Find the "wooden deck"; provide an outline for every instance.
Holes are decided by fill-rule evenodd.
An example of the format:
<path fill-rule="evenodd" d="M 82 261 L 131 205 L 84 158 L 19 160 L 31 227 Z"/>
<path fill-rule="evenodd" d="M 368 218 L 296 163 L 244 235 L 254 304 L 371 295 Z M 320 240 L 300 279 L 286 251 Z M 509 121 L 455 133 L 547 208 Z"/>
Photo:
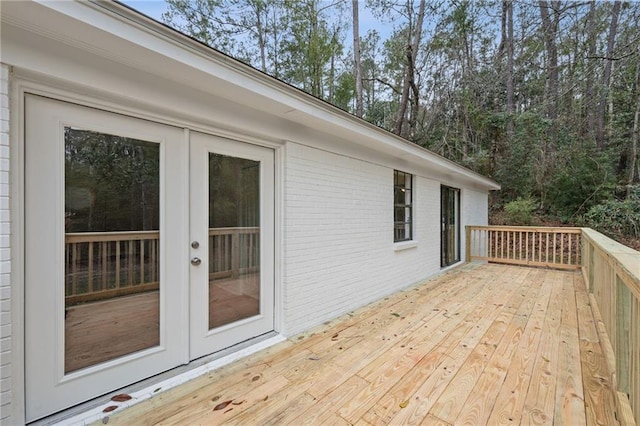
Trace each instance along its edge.
<path fill-rule="evenodd" d="M 617 424 L 613 392 L 582 277 L 579 273 L 490 264 L 476 265 L 471 264 L 334 320 L 316 329 L 163 393 L 120 412 L 110 413 L 109 425 L 123 425 L 304 424 L 355 425 L 404 424 L 448 425 L 549 424 L 561 425 Z"/>

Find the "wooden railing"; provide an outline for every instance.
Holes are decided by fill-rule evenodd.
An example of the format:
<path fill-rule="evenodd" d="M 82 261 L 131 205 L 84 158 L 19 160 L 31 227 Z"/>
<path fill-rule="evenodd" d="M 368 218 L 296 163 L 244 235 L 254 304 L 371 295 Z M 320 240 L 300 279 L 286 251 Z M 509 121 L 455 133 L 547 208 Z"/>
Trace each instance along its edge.
<path fill-rule="evenodd" d="M 561 228 L 488 226 L 468 226 L 466 238 L 467 260 L 485 260 L 491 262 L 535 266 L 544 266 L 565 269 L 580 269 L 581 254 L 580 245 L 581 228 Z"/>
<path fill-rule="evenodd" d="M 160 248 L 158 231 L 131 232 L 69 233 L 65 235 L 65 301 L 68 306 L 76 304 L 154 290 L 158 290 L 160 277 Z M 242 228 L 214 228 L 209 230 L 209 273 L 211 279 L 230 277 L 236 278 L 242 274 L 257 270 L 259 266 L 259 227 L 244 227 Z"/>
<path fill-rule="evenodd" d="M 604 347 L 612 382 L 617 390 L 618 407 L 624 407 L 628 399 L 632 413 L 622 413 L 621 421 L 634 415 L 636 424 L 640 424 L 640 253 L 613 240 L 591 229 L 586 228 L 582 229 L 582 271 L 586 285 L 590 293 L 591 304 Z"/>
<path fill-rule="evenodd" d="M 484 226 L 467 226 L 466 231 L 466 261 L 482 260 L 497 263 L 536 266 L 564 269 L 581 269 L 591 300 L 591 308 L 598 327 L 600 340 L 606 359 L 611 382 L 617 392 L 618 421 L 622 424 L 640 424 L 640 253 L 588 228 L 551 228 Z"/>

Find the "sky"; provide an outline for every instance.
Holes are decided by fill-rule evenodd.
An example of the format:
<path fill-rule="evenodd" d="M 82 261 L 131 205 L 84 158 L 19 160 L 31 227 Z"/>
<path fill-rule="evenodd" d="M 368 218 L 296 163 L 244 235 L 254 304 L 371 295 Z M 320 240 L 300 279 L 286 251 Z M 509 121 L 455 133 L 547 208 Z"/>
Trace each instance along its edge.
<path fill-rule="evenodd" d="M 162 21 L 161 17 L 163 13 L 166 9 L 166 3 L 162 0 L 119 0 L 123 3 L 159 21 Z"/>

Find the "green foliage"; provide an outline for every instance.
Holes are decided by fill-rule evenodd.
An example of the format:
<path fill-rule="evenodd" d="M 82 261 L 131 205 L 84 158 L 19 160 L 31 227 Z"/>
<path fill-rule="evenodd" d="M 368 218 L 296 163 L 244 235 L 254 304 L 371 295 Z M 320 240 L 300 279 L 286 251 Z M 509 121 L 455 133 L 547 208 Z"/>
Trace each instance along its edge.
<path fill-rule="evenodd" d="M 337 80 L 337 84 L 334 90 L 333 101 L 334 105 L 344 110 L 348 111 L 351 103 L 355 97 L 355 76 L 351 73 L 345 72 L 339 76 Z"/>
<path fill-rule="evenodd" d="M 557 164 L 550 179 L 547 191 L 547 200 L 549 212 L 558 216 L 564 221 L 569 220 L 588 210 L 592 207 L 604 201 L 610 197 L 615 187 L 615 177 L 606 154 L 590 149 L 575 149 L 558 153 Z"/>
<path fill-rule="evenodd" d="M 518 197 L 516 200 L 509 202 L 504 206 L 505 218 L 508 225 L 512 225 L 525 226 L 533 224 L 534 212 L 538 206 L 535 200 L 531 198 L 522 198 Z"/>
<path fill-rule="evenodd" d="M 544 138 L 545 126 L 543 119 L 540 115 L 533 113 L 522 113 L 515 118 L 514 122 L 515 126 L 514 135 L 503 143 L 496 143 L 493 154 L 495 158 L 496 169 L 495 178 L 502 186 L 501 197 L 506 201 L 515 199 L 519 197 L 524 197 L 536 192 L 535 161 L 533 161 L 540 152 L 540 141 Z M 496 117 L 494 122 L 497 124 L 501 121 Z"/>
<path fill-rule="evenodd" d="M 640 186 L 637 186 L 633 192 L 624 200 L 609 200 L 601 204 L 591 207 L 587 213 L 581 218 L 584 225 L 588 226 L 613 238 L 626 237 L 640 238 Z"/>

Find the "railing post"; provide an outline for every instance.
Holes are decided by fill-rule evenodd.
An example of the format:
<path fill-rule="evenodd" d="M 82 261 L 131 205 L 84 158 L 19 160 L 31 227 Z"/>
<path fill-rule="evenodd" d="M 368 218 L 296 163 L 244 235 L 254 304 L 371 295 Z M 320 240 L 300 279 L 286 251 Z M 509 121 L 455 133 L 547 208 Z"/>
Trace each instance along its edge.
<path fill-rule="evenodd" d="M 471 259 L 471 229 L 469 225 L 465 226 L 465 261 L 470 263 Z"/>

